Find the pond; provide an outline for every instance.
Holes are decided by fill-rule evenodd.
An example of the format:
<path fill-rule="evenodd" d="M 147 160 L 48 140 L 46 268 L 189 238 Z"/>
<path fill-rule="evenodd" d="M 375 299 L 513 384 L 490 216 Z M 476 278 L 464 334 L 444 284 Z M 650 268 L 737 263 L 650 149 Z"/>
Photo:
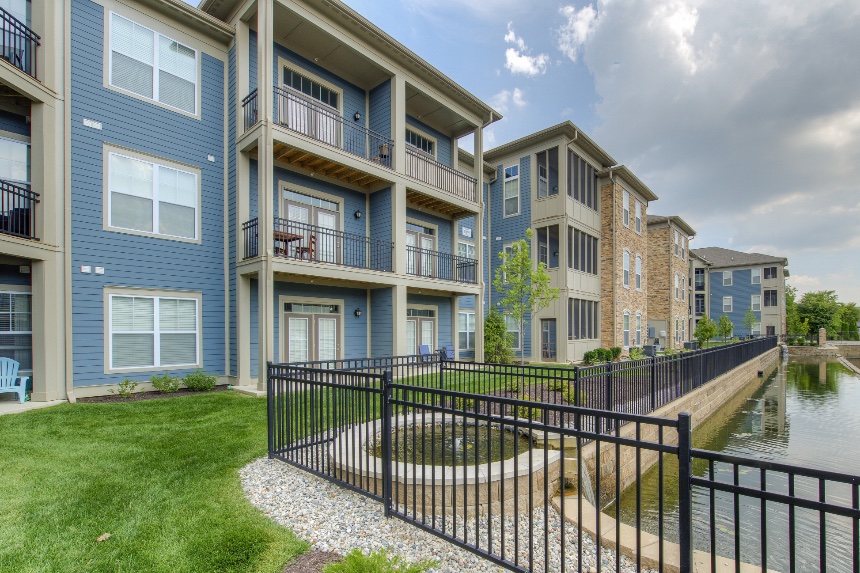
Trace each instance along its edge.
<path fill-rule="evenodd" d="M 792 360 L 784 364 L 740 407 L 731 411 L 718 412 L 693 432 L 694 447 L 736 455 L 856 475 L 860 475 L 860 379 L 838 362 Z M 785 506 L 770 503 L 767 507 L 767 549 L 769 570 L 788 571 L 788 518 Z M 819 570 L 819 513 L 800 509 L 796 513 L 797 571 Z M 827 520 L 827 571 L 852 571 L 850 520 L 829 516 Z M 742 547 L 742 562 L 760 564 L 761 513 L 758 500 L 740 498 L 740 536 Z M 721 493 L 716 496 L 717 554 L 732 558 L 734 554 L 733 496 Z M 658 534 L 657 471 L 656 467 L 642 476 L 642 529 Z M 710 503 L 707 494 L 694 488 L 694 542 L 697 550 L 709 551 L 708 519 Z M 677 532 L 677 490 L 668 487 L 664 506 L 664 536 L 672 541 Z M 632 487 L 623 492 L 620 501 L 622 522 L 635 523 L 636 490 Z M 797 484 L 798 492 L 814 499 L 818 482 L 806 480 Z M 785 487 L 785 478 L 768 480 L 768 488 L 776 491 Z M 667 458 L 666 477 L 677 471 L 677 460 Z M 740 478 L 740 483 L 749 482 L 753 485 L 760 478 L 757 472 Z M 828 492 L 828 501 L 832 495 L 850 500 L 850 490 Z M 707 467 L 695 465 L 695 475 L 705 475 Z"/>

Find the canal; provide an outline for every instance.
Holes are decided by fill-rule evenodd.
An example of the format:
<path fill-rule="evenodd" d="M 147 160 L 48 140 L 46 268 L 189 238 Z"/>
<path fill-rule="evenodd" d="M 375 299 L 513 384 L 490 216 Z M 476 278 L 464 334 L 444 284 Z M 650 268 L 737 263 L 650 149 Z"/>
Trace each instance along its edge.
<path fill-rule="evenodd" d="M 747 401 L 738 408 L 718 412 L 693 431 L 693 447 L 736 455 L 851 474 L 860 475 L 860 379 L 839 363 L 822 360 L 792 359 L 781 365 Z M 734 518 L 734 500 L 731 494 L 719 492 L 715 500 L 717 554 L 733 559 L 736 541 L 740 541 L 742 562 L 760 565 L 761 509 L 758 499 L 740 498 L 740 517 L 736 536 Z M 770 503 L 766 507 L 767 565 L 770 570 L 789 571 L 789 518 L 786 506 Z M 796 571 L 819 570 L 820 523 L 817 511 L 797 509 L 795 519 Z M 827 571 L 851 572 L 852 538 L 850 520 L 828 515 L 826 519 Z M 655 466 L 642 477 L 642 529 L 659 535 L 658 470 Z M 665 460 L 666 491 L 664 496 L 663 537 L 673 541 L 677 533 L 677 488 L 670 485 L 677 469 L 677 460 L 668 456 Z M 709 520 L 710 502 L 708 494 L 693 488 L 695 549 L 710 552 Z M 620 504 L 622 521 L 635 526 L 636 490 L 634 485 L 622 493 Z M 796 484 L 798 494 L 814 500 L 818 495 L 818 482 L 807 480 Z M 787 487 L 784 479 L 767 481 L 768 491 L 782 491 Z M 827 499 L 850 500 L 850 490 L 827 492 Z M 754 484 L 761 478 L 757 473 L 738 476 L 739 483 Z M 694 474 L 705 475 L 708 467 L 694 464 Z M 605 510 L 610 514 L 615 512 L 614 504 Z"/>

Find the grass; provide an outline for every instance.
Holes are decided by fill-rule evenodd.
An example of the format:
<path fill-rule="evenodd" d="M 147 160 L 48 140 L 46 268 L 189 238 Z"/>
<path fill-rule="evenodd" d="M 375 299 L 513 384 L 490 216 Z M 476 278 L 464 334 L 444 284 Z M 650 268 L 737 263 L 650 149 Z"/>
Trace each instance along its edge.
<path fill-rule="evenodd" d="M 33 572 L 49 571 L 78 572 L 276 572 L 307 548 L 307 544 L 254 509 L 243 495 L 236 470 L 266 453 L 266 402 L 229 391 L 202 395 L 126 403 L 64 405 L 0 418 L 0 524 L 0 571 Z M 104 533 L 112 534 L 105 542 L 95 540 Z"/>

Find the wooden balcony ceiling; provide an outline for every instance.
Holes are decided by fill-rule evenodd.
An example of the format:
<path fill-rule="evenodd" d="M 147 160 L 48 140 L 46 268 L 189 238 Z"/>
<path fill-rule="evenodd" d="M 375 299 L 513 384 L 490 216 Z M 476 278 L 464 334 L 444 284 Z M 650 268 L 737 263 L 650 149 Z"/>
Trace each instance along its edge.
<path fill-rule="evenodd" d="M 375 176 L 351 167 L 288 145 L 280 142 L 275 142 L 273 155 L 274 161 L 284 163 L 304 170 L 314 175 L 321 175 L 370 190 L 376 190 L 387 184 L 381 179 Z"/>
<path fill-rule="evenodd" d="M 30 116 L 30 101 L 12 88 L 0 81 L 0 109 L 14 113 L 18 115 L 26 116 Z"/>
<path fill-rule="evenodd" d="M 464 210 L 459 206 L 431 196 L 407 188 L 406 199 L 410 207 L 414 207 L 435 212 L 455 219 L 474 215 L 474 212 Z"/>

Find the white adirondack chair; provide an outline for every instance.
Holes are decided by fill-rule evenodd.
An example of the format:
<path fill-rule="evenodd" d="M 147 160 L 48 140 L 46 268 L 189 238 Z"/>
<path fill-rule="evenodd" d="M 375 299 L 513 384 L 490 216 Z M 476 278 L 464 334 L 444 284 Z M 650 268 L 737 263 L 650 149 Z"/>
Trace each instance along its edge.
<path fill-rule="evenodd" d="M 23 404 L 25 400 L 27 382 L 30 376 L 18 376 L 19 362 L 8 358 L 0 358 L 0 393 L 9 392 L 18 394 L 20 403 Z"/>

